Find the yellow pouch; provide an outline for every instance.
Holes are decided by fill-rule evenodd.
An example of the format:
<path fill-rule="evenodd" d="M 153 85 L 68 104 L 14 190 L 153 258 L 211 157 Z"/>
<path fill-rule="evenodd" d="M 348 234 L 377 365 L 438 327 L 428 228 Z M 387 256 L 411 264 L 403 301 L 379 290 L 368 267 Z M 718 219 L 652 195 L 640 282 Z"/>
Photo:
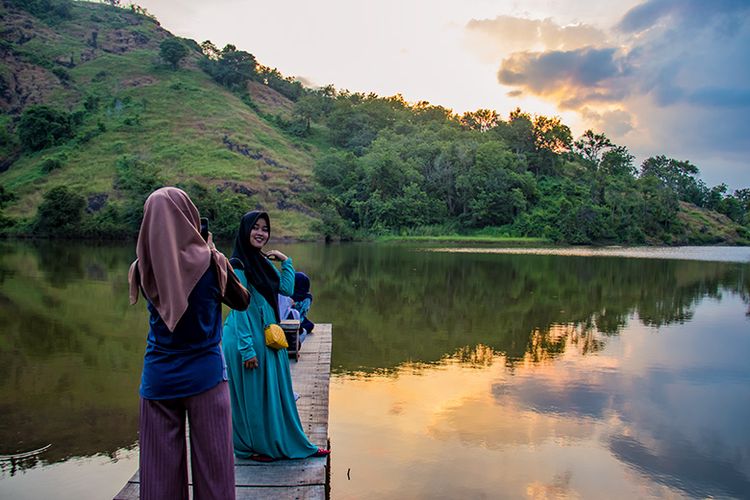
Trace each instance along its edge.
<path fill-rule="evenodd" d="M 264 331 L 265 337 L 265 342 L 267 346 L 271 348 L 276 350 L 288 347 L 288 343 L 284 332 L 282 328 L 277 324 L 271 324 L 266 327 Z"/>

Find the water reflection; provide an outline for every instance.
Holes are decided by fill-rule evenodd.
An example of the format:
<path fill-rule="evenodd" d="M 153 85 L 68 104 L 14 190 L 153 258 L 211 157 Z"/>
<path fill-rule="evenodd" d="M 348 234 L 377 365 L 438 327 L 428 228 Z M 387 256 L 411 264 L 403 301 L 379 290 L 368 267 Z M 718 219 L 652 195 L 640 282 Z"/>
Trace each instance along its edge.
<path fill-rule="evenodd" d="M 606 498 L 748 497 L 750 489 L 750 377 L 746 359 L 750 349 L 750 338 L 740 301 L 735 297 L 717 321 L 718 303 L 705 302 L 695 307 L 695 319 L 690 325 L 657 329 L 630 322 L 617 337 L 593 333 L 604 347 L 592 356 L 579 343 L 556 355 L 539 359 L 531 356 L 511 362 L 503 355 L 489 355 L 486 347 L 465 348 L 433 367 L 404 365 L 387 376 L 344 376 L 333 385 L 331 410 L 336 442 L 348 443 L 332 463 L 335 490 L 344 497 L 454 497 L 470 495 L 506 498 L 555 496 L 582 498 Z M 568 328 L 567 335 L 571 346 L 579 332 Z M 353 480 L 344 480 L 348 468 Z"/>
<path fill-rule="evenodd" d="M 633 259 L 614 257 L 565 257 L 545 255 L 512 255 L 425 253 L 398 246 L 362 246 L 333 248 L 321 256 L 309 255 L 317 249 L 296 248 L 295 259 L 313 267 L 315 302 L 314 316 L 327 321 L 335 319 L 337 331 L 346 331 L 348 335 L 337 337 L 333 355 L 334 367 L 341 371 L 390 369 L 409 361 L 435 362 L 462 347 L 482 344 L 507 355 L 512 362 L 522 359 L 531 351 L 552 355 L 565 349 L 570 339 L 556 334 L 560 325 L 581 330 L 577 341 L 585 342 L 587 333 L 595 331 L 615 336 L 635 314 L 643 324 L 657 327 L 690 321 L 696 304 L 707 298 L 718 298 L 727 293 L 737 293 L 749 304 L 750 276 L 747 264 L 738 263 Z M 586 348 L 595 351 L 602 346 L 590 342 Z"/>
<path fill-rule="evenodd" d="M 0 261 L 0 274 L 3 278 L 0 294 L 0 322 L 3 326 L 0 346 L 0 454 L 13 454 L 53 445 L 40 456 L 47 462 L 55 462 L 74 456 L 116 453 L 121 448 L 132 446 L 137 433 L 137 385 L 143 349 L 143 313 L 127 306 L 126 267 L 122 266 L 130 257 L 125 247 L 99 247 L 45 243 L 40 245 L 3 245 Z M 15 465 L 22 467 L 34 466 L 32 459 Z M 14 471 L 6 460 L 4 470 L 11 475 Z"/>
<path fill-rule="evenodd" d="M 332 491 L 335 497 L 524 497 L 560 496 L 594 498 L 613 491 L 612 497 L 750 496 L 750 369 L 746 368 L 750 345 L 747 311 L 750 300 L 750 271 L 744 262 L 655 260 L 618 257 L 426 252 L 405 245 L 280 245 L 313 280 L 313 321 L 334 324 L 330 433 L 335 451 Z M 53 445 L 36 460 L 0 465 L 0 497 L 21 470 L 30 477 L 72 462 L 70 457 L 134 457 L 138 418 L 137 391 L 144 347 L 145 308 L 128 306 L 126 274 L 133 246 L 47 243 L 0 243 L 0 456 Z M 91 495 L 102 498 L 115 493 L 108 490 Z"/>

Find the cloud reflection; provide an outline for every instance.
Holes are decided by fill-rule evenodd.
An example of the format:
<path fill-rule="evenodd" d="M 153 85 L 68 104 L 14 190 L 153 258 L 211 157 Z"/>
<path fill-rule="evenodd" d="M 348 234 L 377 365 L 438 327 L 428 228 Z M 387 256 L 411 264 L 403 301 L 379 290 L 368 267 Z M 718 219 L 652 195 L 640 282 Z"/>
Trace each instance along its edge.
<path fill-rule="evenodd" d="M 396 452 L 378 438 L 378 431 L 368 433 L 370 441 L 356 442 L 359 450 L 377 449 L 385 456 L 395 452 L 403 463 L 412 463 L 410 477 L 432 482 L 435 475 L 456 480 L 450 492 L 460 487 L 462 480 L 430 458 L 446 449 L 452 457 L 470 460 L 475 468 L 501 463 L 505 475 L 500 490 L 541 499 L 553 495 L 589 497 L 612 491 L 614 497 L 746 496 L 750 485 L 750 439 L 745 424 L 750 415 L 750 394 L 741 353 L 746 351 L 748 339 L 738 328 L 701 314 L 700 305 L 694 320 L 686 325 L 656 329 L 630 324 L 619 337 L 610 338 L 602 351 L 584 355 L 584 343 L 575 340 L 579 330 L 560 327 L 555 332 L 565 347 L 555 356 L 536 359 L 531 355 L 520 363 L 510 364 L 502 355 L 487 363 L 485 347 L 479 346 L 475 355 L 464 349 L 438 367 L 400 370 L 395 378 L 350 380 L 351 386 L 333 402 L 364 413 L 397 441 L 401 451 Z M 706 324 L 734 332 L 717 345 L 706 331 Z M 707 365 L 705 355 L 722 362 L 722 366 Z M 460 364 L 465 360 L 484 360 L 480 363 Z"/>
<path fill-rule="evenodd" d="M 741 471 L 733 461 L 725 460 L 703 452 L 695 447 L 688 441 L 677 439 L 660 441 L 658 445 L 666 445 L 667 449 L 651 449 L 631 436 L 612 436 L 609 440 L 609 448 L 618 459 L 656 481 L 686 492 L 692 496 L 708 497 L 715 496 L 717 492 L 739 498 L 745 498 L 750 492 L 750 480 L 745 472 Z"/>

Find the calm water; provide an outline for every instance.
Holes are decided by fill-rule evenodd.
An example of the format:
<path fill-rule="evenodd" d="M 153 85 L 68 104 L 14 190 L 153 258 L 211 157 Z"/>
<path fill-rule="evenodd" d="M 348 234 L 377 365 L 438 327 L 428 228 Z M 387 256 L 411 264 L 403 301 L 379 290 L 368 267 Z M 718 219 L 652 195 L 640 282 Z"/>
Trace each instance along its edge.
<path fill-rule="evenodd" d="M 504 253 L 491 249 L 428 249 L 402 245 L 295 245 L 280 245 L 313 280 L 313 321 L 334 323 L 330 419 L 333 498 L 633 498 L 750 497 L 750 248 L 654 249 Z M 111 498 L 137 468 L 137 392 L 144 346 L 145 307 L 127 305 L 126 271 L 134 251 L 131 245 L 28 244 L 0 242 L 0 456 L 51 446 L 37 457 L 19 462 L 0 461 L 0 498 Z"/>

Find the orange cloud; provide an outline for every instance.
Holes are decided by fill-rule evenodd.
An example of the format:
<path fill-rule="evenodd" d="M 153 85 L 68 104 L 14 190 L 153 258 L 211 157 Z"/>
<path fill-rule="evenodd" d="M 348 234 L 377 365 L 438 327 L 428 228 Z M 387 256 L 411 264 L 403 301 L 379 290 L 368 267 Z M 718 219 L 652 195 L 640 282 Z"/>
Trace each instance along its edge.
<path fill-rule="evenodd" d="M 466 44 L 486 62 L 495 62 L 499 59 L 509 54 L 526 50 L 572 50 L 588 46 L 596 46 L 606 42 L 605 33 L 590 25 L 581 24 L 562 26 L 549 19 L 538 20 L 502 15 L 492 19 L 471 19 L 466 26 Z"/>

